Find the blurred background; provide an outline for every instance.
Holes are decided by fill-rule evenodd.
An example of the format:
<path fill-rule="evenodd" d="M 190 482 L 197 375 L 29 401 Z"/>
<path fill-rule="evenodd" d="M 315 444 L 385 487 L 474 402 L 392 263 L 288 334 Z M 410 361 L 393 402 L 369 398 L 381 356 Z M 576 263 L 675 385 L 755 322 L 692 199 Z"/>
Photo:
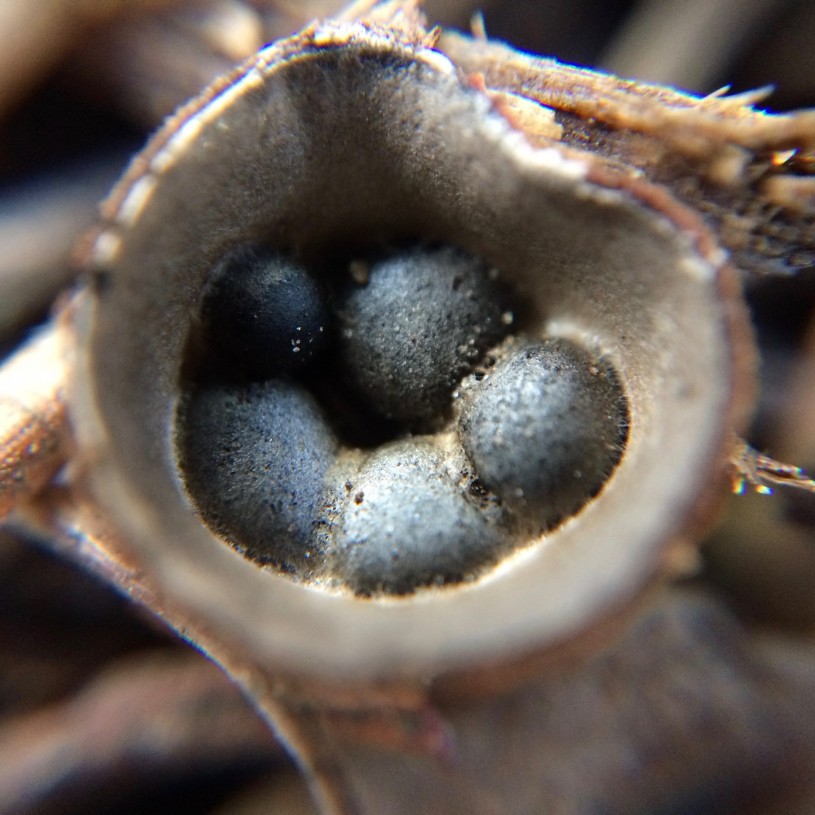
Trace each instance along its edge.
<path fill-rule="evenodd" d="M 312 812 L 298 775 L 273 737 L 219 670 L 106 587 L 50 553 L 47 543 L 0 531 L 0 813 L 197 813 Z M 55 296 L 73 280 L 72 252 L 78 236 L 95 222 L 97 206 L 128 161 L 165 116 L 220 74 L 265 44 L 345 5 L 329 0 L 0 0 L 0 283 L 0 356 L 8 353 L 48 316 Z M 776 112 L 815 105 L 815 3 L 808 0 L 537 0 L 427 0 L 429 21 L 469 31 L 474 13 L 480 12 L 488 35 L 534 53 L 705 94 L 727 85 L 734 92 L 772 85 L 766 106 Z M 713 595 L 751 643 L 758 642 L 782 680 L 781 705 L 814 704 L 800 689 L 815 687 L 815 506 L 810 495 L 788 493 L 769 497 L 752 494 L 742 497 L 705 546 L 700 571 L 685 587 Z M 815 269 L 803 269 L 797 275 L 748 279 L 748 295 L 762 353 L 762 396 L 750 440 L 776 457 L 815 469 Z M 800 787 L 795 810 L 777 788 L 756 812 L 815 812 L 811 782 L 783 779 L 779 788 Z M 747 812 L 742 803 L 723 804 L 716 795 L 689 799 L 677 788 L 677 812 Z"/>

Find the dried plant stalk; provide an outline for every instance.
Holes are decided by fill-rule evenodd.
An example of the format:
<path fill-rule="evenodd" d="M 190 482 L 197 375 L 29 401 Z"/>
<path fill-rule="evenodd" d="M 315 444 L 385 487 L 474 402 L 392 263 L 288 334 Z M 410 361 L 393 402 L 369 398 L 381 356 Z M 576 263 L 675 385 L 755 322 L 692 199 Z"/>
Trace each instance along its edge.
<path fill-rule="evenodd" d="M 66 327 L 48 328 L 19 351 L 4 365 L 0 374 L 0 507 L 0 520 L 19 503 L 37 494 L 48 482 L 64 462 L 69 448 L 65 389 L 70 370 L 66 358 Z"/>

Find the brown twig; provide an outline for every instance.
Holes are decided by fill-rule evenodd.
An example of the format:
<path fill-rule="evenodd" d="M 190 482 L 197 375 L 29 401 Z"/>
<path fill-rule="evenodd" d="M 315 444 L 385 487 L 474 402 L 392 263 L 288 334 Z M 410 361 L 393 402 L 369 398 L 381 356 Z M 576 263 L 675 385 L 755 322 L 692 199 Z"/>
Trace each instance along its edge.
<path fill-rule="evenodd" d="M 74 811 L 82 811 L 81 799 L 93 800 L 99 793 L 95 788 L 106 779 L 116 778 L 116 790 L 137 789 L 191 768 L 247 764 L 259 769 L 280 762 L 282 749 L 236 689 L 216 667 L 195 654 L 152 654 L 130 659 L 107 670 L 81 694 L 64 704 L 30 714 L 0 726 L 0 813 L 6 815 L 43 810 L 58 801 L 64 806 L 68 799 L 75 803 Z"/>
<path fill-rule="evenodd" d="M 49 326 L 15 354 L 0 370 L 0 520 L 7 516 L 17 503 L 34 494 L 50 480 L 65 460 L 67 439 L 67 419 L 64 393 L 69 373 L 66 355 L 67 331 L 59 324 Z"/>

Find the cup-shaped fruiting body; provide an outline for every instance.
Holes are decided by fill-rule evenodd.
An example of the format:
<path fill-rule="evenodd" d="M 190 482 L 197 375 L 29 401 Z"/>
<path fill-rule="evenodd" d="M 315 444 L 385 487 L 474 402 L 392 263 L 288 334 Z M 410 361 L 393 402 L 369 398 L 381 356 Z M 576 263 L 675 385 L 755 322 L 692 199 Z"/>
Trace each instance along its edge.
<path fill-rule="evenodd" d="M 343 678 L 425 677 L 535 651 L 567 640 L 627 605 L 664 570 L 666 547 L 697 532 L 720 488 L 736 419 L 747 401 L 749 337 L 738 288 L 713 238 L 693 214 L 640 178 L 616 174 L 589 155 L 554 148 L 535 149 L 443 55 L 418 43 L 353 24 L 319 26 L 263 50 L 256 58 L 188 106 L 153 139 L 108 202 L 90 261 L 90 281 L 76 312 L 81 342 L 71 412 L 97 500 L 121 530 L 121 551 L 140 572 L 171 621 L 217 653 L 235 652 L 274 673 Z M 474 579 L 458 585 L 429 586 L 407 596 L 362 598 L 332 580 L 292 580 L 277 569 L 258 567 L 202 522 L 179 457 L 179 407 L 189 389 L 190 348 L 201 349 L 203 302 L 220 259 L 240 245 L 262 245 L 302 261 L 307 269 L 324 270 L 371 253 L 371 247 L 410 245 L 454 247 L 500 273 L 524 310 L 518 330 L 534 344 L 555 337 L 571 341 L 613 369 L 627 403 L 629 426 L 624 452 L 600 491 L 565 522 L 545 532 L 522 534 Z M 338 466 L 386 479 L 373 450 L 360 451 L 340 436 L 329 482 Z M 482 518 L 506 510 L 462 455 L 460 478 Z M 308 371 L 317 393 L 332 392 L 338 373 L 315 357 Z M 421 442 L 449 451 L 456 433 L 454 404 L 449 420 Z M 334 524 L 361 530 L 366 497 Z M 489 375 L 489 350 L 480 364 Z"/>
<path fill-rule="evenodd" d="M 551 339 L 536 343 L 526 343 L 512 350 L 485 378 L 473 382 L 464 399 L 458 424 L 463 445 L 482 483 L 509 504 L 521 507 L 521 511 L 546 528 L 577 510 L 601 489 L 624 451 L 628 422 L 627 401 L 612 367 L 567 339 Z"/>
<path fill-rule="evenodd" d="M 371 264 L 364 279 L 346 285 L 338 308 L 340 355 L 344 374 L 371 408 L 387 418 L 412 423 L 428 420 L 449 408 L 450 395 L 463 376 L 506 331 L 510 320 L 505 294 L 497 283 L 497 270 L 489 268 L 485 262 L 451 246 L 400 251 Z"/>

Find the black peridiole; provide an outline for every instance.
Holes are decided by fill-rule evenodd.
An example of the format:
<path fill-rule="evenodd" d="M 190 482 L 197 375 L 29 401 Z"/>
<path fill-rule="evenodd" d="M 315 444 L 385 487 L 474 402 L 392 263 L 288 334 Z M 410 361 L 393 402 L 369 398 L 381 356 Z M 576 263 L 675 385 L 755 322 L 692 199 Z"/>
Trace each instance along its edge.
<path fill-rule="evenodd" d="M 226 370 L 239 377 L 259 379 L 301 367 L 325 346 L 329 323 L 329 313 L 321 287 L 305 269 L 289 257 L 266 247 L 244 245 L 231 250 L 217 265 L 212 274 L 212 281 L 204 301 L 203 314 L 207 329 L 206 340 L 208 353 Z"/>

